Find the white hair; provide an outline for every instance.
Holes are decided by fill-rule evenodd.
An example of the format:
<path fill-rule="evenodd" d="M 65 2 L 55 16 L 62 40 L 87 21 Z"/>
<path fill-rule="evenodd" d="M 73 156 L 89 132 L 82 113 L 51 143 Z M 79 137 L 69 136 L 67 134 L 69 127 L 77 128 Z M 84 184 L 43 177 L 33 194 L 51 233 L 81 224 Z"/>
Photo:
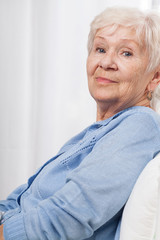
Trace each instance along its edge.
<path fill-rule="evenodd" d="M 98 29 L 109 26 L 114 26 L 115 30 L 120 26 L 127 27 L 135 30 L 138 40 L 140 45 L 144 44 L 148 54 L 149 58 L 148 66 L 146 70 L 148 72 L 150 72 L 157 68 L 160 64 L 160 12 L 153 10 L 142 11 L 138 9 L 134 8 L 118 7 L 112 7 L 106 9 L 101 13 L 95 17 L 90 26 L 90 30 L 88 38 L 88 53 L 89 55 L 93 45 L 94 38 Z M 152 99 L 151 104 L 155 110 L 157 107 L 157 99 L 159 103 L 160 101 L 160 87 L 157 88 L 153 96 L 153 101 Z M 158 108 L 160 107 L 159 104 Z"/>

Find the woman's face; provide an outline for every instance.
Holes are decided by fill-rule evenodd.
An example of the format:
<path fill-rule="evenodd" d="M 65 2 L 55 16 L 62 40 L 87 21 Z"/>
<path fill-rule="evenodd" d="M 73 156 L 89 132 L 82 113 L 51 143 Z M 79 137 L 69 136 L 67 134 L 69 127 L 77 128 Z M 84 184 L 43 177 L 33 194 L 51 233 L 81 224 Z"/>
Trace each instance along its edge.
<path fill-rule="evenodd" d="M 93 97 L 99 105 L 112 104 L 112 106 L 116 105 L 123 109 L 131 106 L 138 105 L 143 99 L 146 94 L 149 82 L 151 81 L 154 76 L 154 72 L 146 73 L 146 69 L 148 64 L 148 57 L 144 47 L 140 46 L 138 42 L 137 38 L 133 29 L 123 27 L 119 27 L 115 32 L 111 27 L 106 27 L 98 30 L 95 36 L 93 46 L 87 60 L 87 67 L 88 83 L 90 92 Z"/>

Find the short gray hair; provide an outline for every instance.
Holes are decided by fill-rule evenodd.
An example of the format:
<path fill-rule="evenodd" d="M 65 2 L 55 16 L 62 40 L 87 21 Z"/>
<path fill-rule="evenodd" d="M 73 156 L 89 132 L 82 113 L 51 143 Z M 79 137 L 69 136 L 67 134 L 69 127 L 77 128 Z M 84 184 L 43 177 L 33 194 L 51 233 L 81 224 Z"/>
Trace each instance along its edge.
<path fill-rule="evenodd" d="M 141 45 L 143 39 L 143 42 L 149 55 L 149 61 L 147 70 L 148 72 L 153 70 L 160 65 L 160 15 L 159 11 L 151 10 L 144 12 L 140 10 L 135 8 L 116 7 L 112 7 L 106 9 L 101 13 L 97 16 L 95 18 L 92 22 L 88 39 L 88 52 L 89 54 L 92 48 L 95 35 L 98 29 L 109 26 L 113 26 L 116 28 L 115 29 L 120 26 L 128 27 L 134 29 L 135 29 L 139 42 Z"/>

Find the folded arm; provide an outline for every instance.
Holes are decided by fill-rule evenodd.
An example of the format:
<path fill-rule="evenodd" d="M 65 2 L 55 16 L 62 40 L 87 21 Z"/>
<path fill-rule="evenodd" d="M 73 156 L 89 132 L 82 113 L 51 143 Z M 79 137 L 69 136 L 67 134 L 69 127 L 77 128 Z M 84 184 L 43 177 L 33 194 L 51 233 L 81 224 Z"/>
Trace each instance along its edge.
<path fill-rule="evenodd" d="M 8 196 L 6 200 L 1 200 L 0 203 L 0 211 L 6 212 L 7 211 L 13 209 L 17 207 L 17 198 L 22 191 L 27 187 L 27 184 L 24 184 L 20 186 L 16 189 Z"/>

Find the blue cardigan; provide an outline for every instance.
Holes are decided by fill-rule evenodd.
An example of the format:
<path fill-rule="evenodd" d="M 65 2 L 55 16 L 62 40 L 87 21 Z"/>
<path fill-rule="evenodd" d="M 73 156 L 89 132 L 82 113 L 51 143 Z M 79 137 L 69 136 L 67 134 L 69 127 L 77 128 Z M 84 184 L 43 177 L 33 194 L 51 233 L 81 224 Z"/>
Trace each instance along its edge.
<path fill-rule="evenodd" d="M 137 178 L 145 166 L 160 150 L 160 117 L 154 111 L 149 108 L 136 106 L 122 111 L 110 118 L 93 124 L 66 143 L 61 149 L 57 155 L 46 163 L 38 170 L 36 174 L 29 179 L 27 184 L 21 186 L 17 189 L 4 201 L 0 201 L 0 210 L 5 212 L 3 223 L 5 240 L 80 240 L 84 239 L 93 240 L 114 240 L 117 227 L 122 215 L 123 208 L 132 190 Z"/>

